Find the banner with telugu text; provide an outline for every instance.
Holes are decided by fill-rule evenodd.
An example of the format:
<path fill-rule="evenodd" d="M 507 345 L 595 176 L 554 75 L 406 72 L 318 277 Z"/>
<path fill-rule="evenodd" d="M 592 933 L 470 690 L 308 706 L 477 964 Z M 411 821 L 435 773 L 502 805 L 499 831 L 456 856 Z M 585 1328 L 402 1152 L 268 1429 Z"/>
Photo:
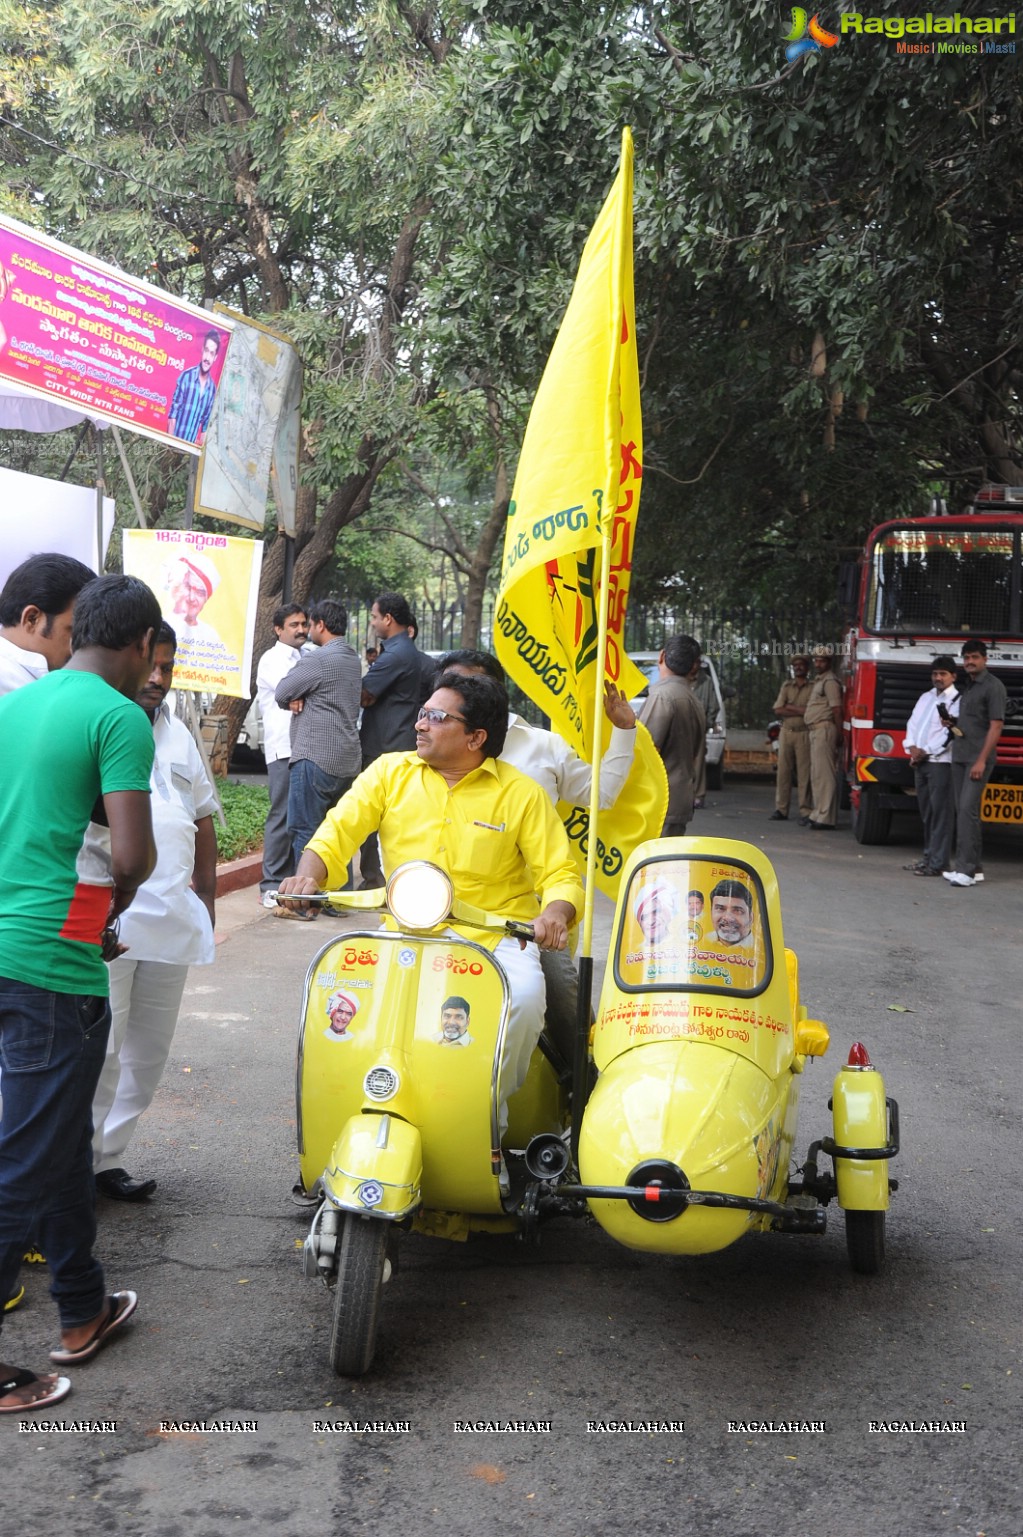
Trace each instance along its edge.
<path fill-rule="evenodd" d="M 232 324 L 97 259 L 0 215 L 0 375 L 39 397 L 55 400 L 103 420 L 167 442 L 192 455 L 200 452 L 227 354 Z"/>
<path fill-rule="evenodd" d="M 605 675 L 632 697 L 647 683 L 624 651 L 624 627 L 642 475 L 642 429 L 634 309 L 632 238 L 632 139 L 625 129 L 620 171 L 584 248 L 571 298 L 534 400 L 522 446 L 508 518 L 494 636 L 495 649 L 509 675 L 550 718 L 554 727 L 584 761 L 593 760 L 592 727 L 595 695 Z M 640 727 L 633 770 L 613 808 L 600 814 L 597 883 L 614 898 L 626 856 L 638 842 L 659 835 L 668 797 L 663 765 L 645 728 Z M 601 542 L 611 538 L 607 645 L 602 667 L 597 665 Z M 589 826 L 588 807 L 559 806 L 577 859 L 584 865 Z M 605 721 L 603 750 L 611 730 Z"/>
<path fill-rule="evenodd" d="M 159 599 L 165 620 L 177 634 L 174 687 L 185 690 L 214 692 L 236 697 L 250 698 L 253 641 L 263 542 L 195 531 L 126 529 L 123 534 L 123 570 L 147 582 Z"/>

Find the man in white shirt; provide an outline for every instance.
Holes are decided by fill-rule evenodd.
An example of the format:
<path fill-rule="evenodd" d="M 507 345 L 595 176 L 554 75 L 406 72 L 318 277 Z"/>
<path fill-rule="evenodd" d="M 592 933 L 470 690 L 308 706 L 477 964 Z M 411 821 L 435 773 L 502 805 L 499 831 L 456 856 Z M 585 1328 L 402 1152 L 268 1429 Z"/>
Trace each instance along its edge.
<path fill-rule="evenodd" d="M 932 687 L 919 697 L 907 724 L 904 745 L 913 767 L 918 806 L 924 829 L 923 853 L 921 859 L 905 867 L 918 876 L 937 877 L 950 868 L 955 817 L 951 757 L 951 724 L 958 712 L 959 696 L 956 686 L 956 662 L 950 654 L 934 657 L 931 669 Z"/>
<path fill-rule="evenodd" d="M 135 1202 L 147 1199 L 156 1188 L 156 1180 L 132 1178 L 121 1163 L 140 1116 L 152 1101 L 170 1050 L 189 966 L 213 962 L 217 845 L 214 825 L 215 795 L 195 743 L 184 724 L 171 714 L 165 700 L 172 683 L 176 642 L 173 631 L 165 622 L 158 631 L 151 675 L 136 701 L 153 721 L 155 754 L 151 778 L 151 808 L 158 863 L 149 878 L 138 890 L 131 908 L 120 919 L 120 940 L 125 952 L 110 962 L 111 1025 L 106 1057 L 93 1102 L 93 1158 L 97 1189 L 113 1199 Z"/>
<path fill-rule="evenodd" d="M 309 629 L 307 612 L 298 604 L 290 603 L 278 607 L 273 616 L 273 626 L 277 639 L 275 644 L 261 656 L 256 673 L 257 700 L 263 723 L 263 749 L 267 767 L 270 807 L 265 826 L 260 897 L 263 907 L 276 908 L 276 902 L 272 896 L 284 878 L 294 873 L 293 846 L 287 823 L 292 712 L 277 705 L 275 698 L 276 688 L 304 654 L 311 653 L 315 649 L 306 645 Z"/>
<path fill-rule="evenodd" d="M 95 573 L 80 561 L 57 553 L 45 553 L 32 556 L 12 571 L 0 594 L 0 695 L 6 694 L 66 664 L 71 654 L 71 632 L 74 603 L 80 590 L 95 578 Z"/>
<path fill-rule="evenodd" d="M 519 715 L 510 711 L 508 730 L 500 760 L 520 770 L 541 787 L 556 806 L 559 800 L 572 805 L 589 805 L 593 770 L 555 732 L 532 726 Z M 600 763 L 599 809 L 613 806 L 627 779 L 633 763 L 636 739 L 636 716 L 625 696 L 611 683 L 605 682 L 604 710 L 612 725 L 611 739 Z M 572 1061 L 579 977 L 569 949 L 540 952 L 547 993 L 546 1028 L 568 1064 Z M 496 657 L 485 651 L 456 650 L 438 659 L 438 677 L 447 672 L 488 676 L 506 688 L 505 671 Z"/>

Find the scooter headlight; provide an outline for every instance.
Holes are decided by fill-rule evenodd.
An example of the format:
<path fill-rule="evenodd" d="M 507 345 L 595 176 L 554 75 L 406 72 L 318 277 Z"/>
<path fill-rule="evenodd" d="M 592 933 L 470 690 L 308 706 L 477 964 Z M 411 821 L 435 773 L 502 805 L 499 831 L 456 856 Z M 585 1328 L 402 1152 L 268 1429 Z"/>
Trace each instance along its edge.
<path fill-rule="evenodd" d="M 388 909 L 401 928 L 413 929 L 431 929 L 444 921 L 450 913 L 453 900 L 452 884 L 446 873 L 437 867 L 424 861 L 410 861 L 397 869 L 388 881 L 386 895 Z"/>

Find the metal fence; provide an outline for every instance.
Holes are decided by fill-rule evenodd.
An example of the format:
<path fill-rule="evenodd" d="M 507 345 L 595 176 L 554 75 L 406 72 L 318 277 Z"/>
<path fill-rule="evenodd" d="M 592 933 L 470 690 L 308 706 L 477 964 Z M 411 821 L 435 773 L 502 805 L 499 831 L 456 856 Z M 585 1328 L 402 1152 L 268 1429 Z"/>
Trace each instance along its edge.
<path fill-rule="evenodd" d="M 727 708 L 729 724 L 737 728 L 761 728 L 772 718 L 772 707 L 792 656 L 821 643 L 839 649 L 842 642 L 842 624 L 838 608 L 815 608 L 794 604 L 785 608 L 641 605 L 633 603 L 628 610 L 625 639 L 629 652 L 659 651 L 671 635 L 692 634 L 715 663 L 723 688 L 732 691 Z M 463 615 L 461 606 L 450 605 L 441 612 L 419 611 L 419 646 L 434 651 L 456 649 L 461 643 Z M 369 635 L 369 604 L 358 600 L 349 603 L 351 643 L 361 650 Z M 481 645 L 491 647 L 495 598 L 489 593 L 484 605 Z M 520 699 L 521 712 L 531 719 L 537 712 Z"/>
<path fill-rule="evenodd" d="M 773 704 L 793 656 L 809 652 L 814 645 L 828 645 L 838 654 L 842 645 L 842 620 L 837 606 L 822 609 L 800 606 L 768 609 L 754 606 L 734 608 L 641 607 L 633 604 L 626 618 L 626 638 L 629 651 L 659 650 L 669 636 L 692 634 L 715 663 L 723 689 L 735 690 L 726 707 L 729 725 L 740 728 L 765 727 L 773 713 Z"/>

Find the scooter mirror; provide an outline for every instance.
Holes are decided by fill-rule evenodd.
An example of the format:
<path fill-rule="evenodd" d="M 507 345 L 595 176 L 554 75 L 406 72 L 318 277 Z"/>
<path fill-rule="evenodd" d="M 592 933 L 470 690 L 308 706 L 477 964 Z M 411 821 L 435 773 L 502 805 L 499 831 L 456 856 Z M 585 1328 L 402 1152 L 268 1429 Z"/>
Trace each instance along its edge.
<path fill-rule="evenodd" d="M 411 861 L 398 868 L 388 880 L 386 895 L 388 909 L 400 927 L 412 929 L 433 929 L 450 915 L 453 899 L 453 889 L 448 875 L 437 867 L 424 861 Z"/>

